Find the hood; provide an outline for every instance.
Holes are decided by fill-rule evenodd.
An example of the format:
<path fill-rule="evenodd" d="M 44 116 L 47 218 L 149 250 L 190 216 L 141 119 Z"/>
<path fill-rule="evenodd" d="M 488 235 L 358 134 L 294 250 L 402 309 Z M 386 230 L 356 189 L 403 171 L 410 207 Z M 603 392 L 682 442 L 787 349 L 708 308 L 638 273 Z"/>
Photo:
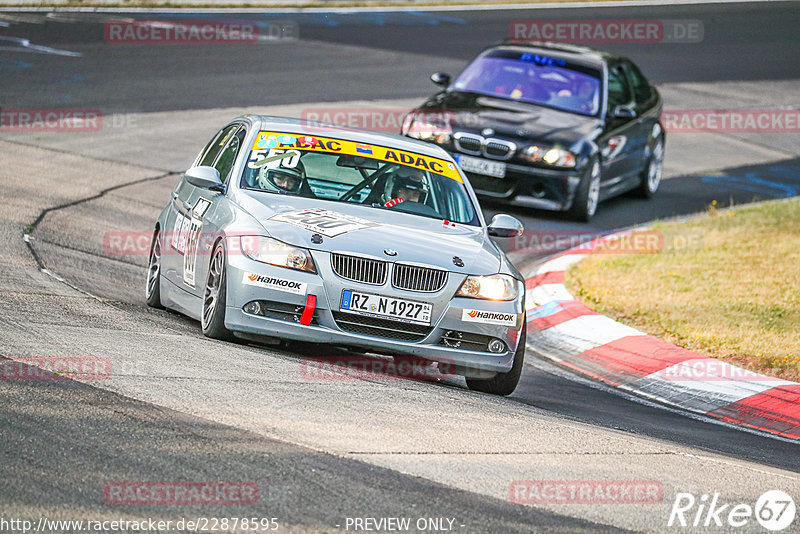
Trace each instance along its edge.
<path fill-rule="evenodd" d="M 238 191 L 235 201 L 264 228 L 266 234 L 286 243 L 312 250 L 349 253 L 392 261 L 422 264 L 465 274 L 494 274 L 500 270 L 502 253 L 490 239 L 482 227 L 457 224 L 445 225 L 442 220 L 371 207 L 255 191 Z M 464 264 L 461 268 L 454 263 L 454 257 L 460 258 Z M 398 253 L 391 257 L 385 253 L 387 249 Z M 315 209 L 322 212 L 308 212 Z"/>
<path fill-rule="evenodd" d="M 499 136 L 513 138 L 524 138 L 531 141 L 546 144 L 560 144 L 564 146 L 570 146 L 582 139 L 593 136 L 593 132 L 602 128 L 602 121 L 597 118 L 559 110 L 533 104 L 457 91 L 438 93 L 419 107 L 418 111 L 436 113 L 452 113 L 454 117 L 453 130 L 479 132 L 486 128 L 492 128 Z"/>

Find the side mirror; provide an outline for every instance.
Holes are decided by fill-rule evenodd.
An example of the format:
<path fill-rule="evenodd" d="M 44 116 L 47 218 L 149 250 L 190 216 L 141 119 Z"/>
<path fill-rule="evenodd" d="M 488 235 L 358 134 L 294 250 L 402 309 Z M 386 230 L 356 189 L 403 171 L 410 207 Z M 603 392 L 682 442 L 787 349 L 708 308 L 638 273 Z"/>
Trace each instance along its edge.
<path fill-rule="evenodd" d="M 206 166 L 198 166 L 188 169 L 185 174 L 186 179 L 189 183 L 197 187 L 214 191 L 222 192 L 224 191 L 224 187 L 221 181 L 219 173 L 214 167 Z"/>
<path fill-rule="evenodd" d="M 450 85 L 451 77 L 449 74 L 442 72 L 436 72 L 430 76 L 431 81 L 435 84 L 441 86 L 446 87 Z"/>
<path fill-rule="evenodd" d="M 618 105 L 613 111 L 613 117 L 619 119 L 629 120 L 633 119 L 637 117 L 636 111 L 632 108 L 628 106 Z"/>
<path fill-rule="evenodd" d="M 524 227 L 520 221 L 514 217 L 506 214 L 496 214 L 492 219 L 487 229 L 489 236 L 508 238 L 515 237 L 523 233 Z"/>

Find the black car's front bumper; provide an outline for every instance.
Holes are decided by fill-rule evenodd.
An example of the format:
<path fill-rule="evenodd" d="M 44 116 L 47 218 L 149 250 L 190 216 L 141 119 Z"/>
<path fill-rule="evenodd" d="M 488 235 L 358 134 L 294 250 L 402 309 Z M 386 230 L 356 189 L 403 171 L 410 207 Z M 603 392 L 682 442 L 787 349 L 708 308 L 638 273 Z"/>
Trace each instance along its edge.
<path fill-rule="evenodd" d="M 577 188 L 582 176 L 582 171 L 577 169 L 567 170 L 546 169 L 510 163 L 506 165 L 506 175 L 503 179 L 469 172 L 465 172 L 475 192 L 482 197 L 507 200 L 516 199 L 534 208 L 556 211 L 562 211 L 570 208 Z"/>

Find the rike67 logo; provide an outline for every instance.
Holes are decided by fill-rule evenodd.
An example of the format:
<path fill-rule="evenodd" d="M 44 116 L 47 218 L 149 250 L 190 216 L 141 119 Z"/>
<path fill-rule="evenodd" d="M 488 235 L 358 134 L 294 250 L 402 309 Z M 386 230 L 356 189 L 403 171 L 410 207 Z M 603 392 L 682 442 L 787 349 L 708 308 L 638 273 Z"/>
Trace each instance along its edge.
<path fill-rule="evenodd" d="M 793 524 L 796 514 L 796 506 L 791 496 L 780 490 L 770 490 L 761 495 L 753 506 L 746 503 L 726 503 L 720 499 L 719 493 L 701 495 L 699 499 L 690 493 L 681 492 L 677 493 L 668 521 L 668 527 L 725 527 L 726 530 L 742 528 L 749 532 L 754 528 L 753 520 L 757 521 L 760 526 L 769 531 L 781 531 Z"/>

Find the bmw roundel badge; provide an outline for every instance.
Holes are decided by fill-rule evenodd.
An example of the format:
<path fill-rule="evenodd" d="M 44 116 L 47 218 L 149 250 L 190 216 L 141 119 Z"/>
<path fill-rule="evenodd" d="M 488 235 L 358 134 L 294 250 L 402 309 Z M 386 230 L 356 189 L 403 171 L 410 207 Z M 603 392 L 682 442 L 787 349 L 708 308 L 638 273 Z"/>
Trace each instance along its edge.
<path fill-rule="evenodd" d="M 392 256 L 392 257 L 397 255 L 397 251 L 387 248 L 388 249 L 384 249 L 384 254 L 386 254 L 388 256 Z"/>

